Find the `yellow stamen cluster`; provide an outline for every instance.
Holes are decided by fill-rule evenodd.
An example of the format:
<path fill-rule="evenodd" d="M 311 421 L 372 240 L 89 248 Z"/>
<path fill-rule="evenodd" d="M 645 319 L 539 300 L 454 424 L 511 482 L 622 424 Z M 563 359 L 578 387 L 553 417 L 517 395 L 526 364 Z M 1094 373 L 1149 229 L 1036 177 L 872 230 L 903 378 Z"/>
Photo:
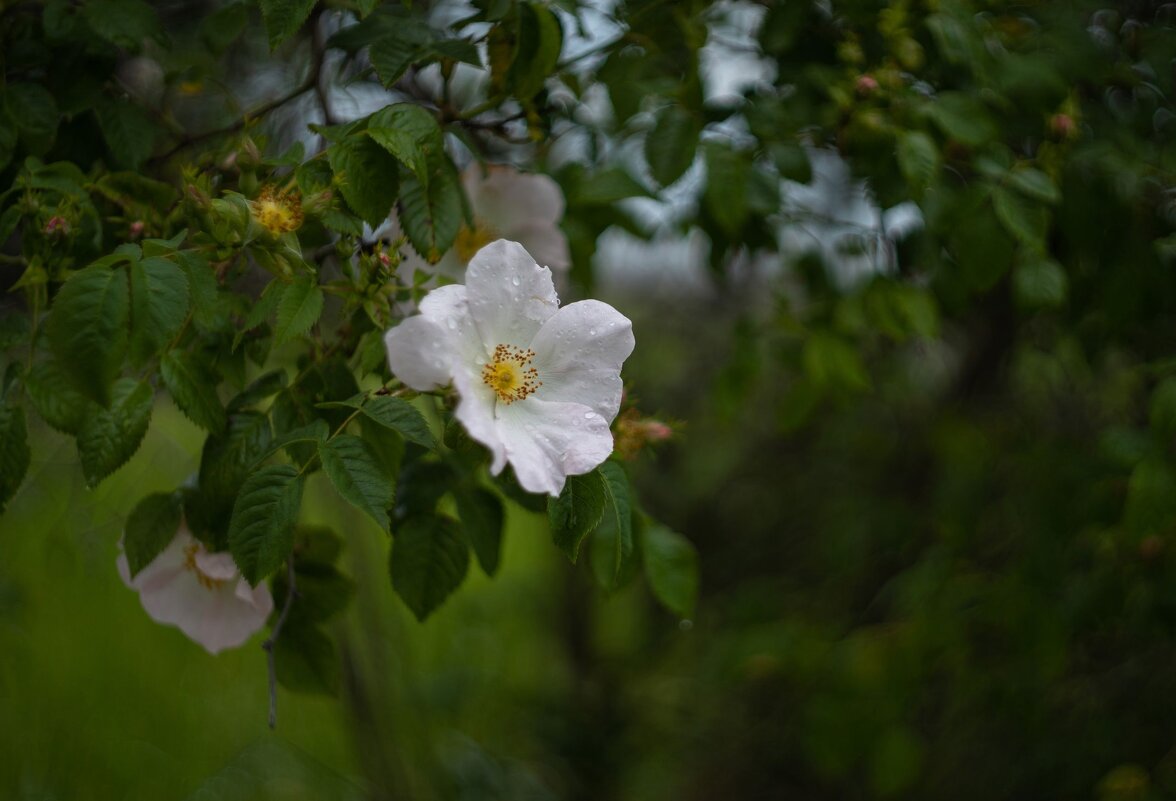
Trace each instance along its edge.
<path fill-rule="evenodd" d="M 467 263 L 482 247 L 499 238 L 497 232 L 482 219 L 475 219 L 475 226 L 471 228 L 463 224 L 454 241 L 453 247 L 460 260 Z"/>
<path fill-rule="evenodd" d="M 275 236 L 290 232 L 299 228 L 303 220 L 300 196 L 296 193 L 280 193 L 272 184 L 263 188 L 257 199 L 252 204 L 253 215 L 259 225 Z"/>
<path fill-rule="evenodd" d="M 525 398 L 536 391 L 543 384 L 538 379 L 538 371 L 529 365 L 535 354 L 533 350 L 523 350 L 517 347 L 499 344 L 495 349 L 492 361 L 483 367 L 482 376 L 484 383 L 495 391 L 500 401 L 507 405 Z"/>
<path fill-rule="evenodd" d="M 184 567 L 194 573 L 199 583 L 206 589 L 212 590 L 220 587 L 226 582 L 222 579 L 214 579 L 203 572 L 199 567 L 196 561 L 196 555 L 200 548 L 199 544 L 193 543 L 186 546 L 184 551 L 185 557 Z"/>

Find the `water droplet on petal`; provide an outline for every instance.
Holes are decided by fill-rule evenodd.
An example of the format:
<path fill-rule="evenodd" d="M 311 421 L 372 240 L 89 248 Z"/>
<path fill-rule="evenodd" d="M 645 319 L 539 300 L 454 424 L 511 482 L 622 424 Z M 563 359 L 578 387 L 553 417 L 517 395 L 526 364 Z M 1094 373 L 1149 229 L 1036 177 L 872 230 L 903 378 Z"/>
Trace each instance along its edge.
<path fill-rule="evenodd" d="M 597 332 L 596 329 L 589 329 L 589 335 L 591 336 L 595 336 Z"/>
<path fill-rule="evenodd" d="M 584 419 L 591 420 L 596 416 L 594 412 L 586 412 L 584 415 Z"/>
<path fill-rule="evenodd" d="M 450 330 L 456 330 L 457 326 L 456 320 L 452 317 L 447 320 L 447 325 Z"/>
<path fill-rule="evenodd" d="M 516 276 L 512 278 L 512 284 L 516 287 L 520 285 L 520 279 Z"/>

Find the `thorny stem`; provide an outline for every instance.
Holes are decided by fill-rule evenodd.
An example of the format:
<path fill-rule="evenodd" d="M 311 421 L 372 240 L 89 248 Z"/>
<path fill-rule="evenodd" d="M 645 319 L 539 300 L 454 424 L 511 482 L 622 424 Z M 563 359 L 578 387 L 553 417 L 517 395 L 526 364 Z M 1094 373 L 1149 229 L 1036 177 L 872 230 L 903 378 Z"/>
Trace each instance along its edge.
<path fill-rule="evenodd" d="M 267 655 L 268 683 L 269 693 L 269 709 L 268 724 L 271 729 L 276 729 L 277 707 L 277 683 L 274 650 L 277 639 L 287 619 L 294 601 L 298 594 L 296 586 L 294 559 L 292 555 L 287 561 L 287 592 L 283 607 L 269 637 L 261 644 Z"/>

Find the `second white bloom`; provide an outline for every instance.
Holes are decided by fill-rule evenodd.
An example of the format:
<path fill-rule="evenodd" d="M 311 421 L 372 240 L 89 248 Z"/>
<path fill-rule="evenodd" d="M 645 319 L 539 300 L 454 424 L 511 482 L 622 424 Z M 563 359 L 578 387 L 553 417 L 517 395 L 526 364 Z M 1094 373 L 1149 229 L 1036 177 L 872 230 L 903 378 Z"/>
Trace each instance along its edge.
<path fill-rule="evenodd" d="M 519 243 L 499 239 L 480 250 L 469 262 L 465 285 L 449 285 L 432 291 L 420 302 L 420 314 L 405 321 L 385 335 L 389 364 L 394 374 L 408 386 L 421 392 L 452 384 L 461 398 L 455 414 L 473 437 L 492 451 L 491 471 L 496 475 L 510 462 L 523 489 L 558 496 L 568 475 L 585 474 L 606 460 L 614 447 L 609 427 L 619 408 L 622 386 L 619 368 L 635 347 L 631 322 L 608 304 L 589 299 L 560 308 L 549 268 L 539 266 Z"/>

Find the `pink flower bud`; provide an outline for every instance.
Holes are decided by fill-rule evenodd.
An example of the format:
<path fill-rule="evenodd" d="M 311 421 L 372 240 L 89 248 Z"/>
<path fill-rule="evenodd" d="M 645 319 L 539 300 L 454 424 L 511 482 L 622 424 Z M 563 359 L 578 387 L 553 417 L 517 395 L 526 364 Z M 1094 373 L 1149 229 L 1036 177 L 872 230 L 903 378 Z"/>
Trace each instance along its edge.
<path fill-rule="evenodd" d="M 129 229 L 129 237 L 133 239 L 140 237 L 143 233 L 145 228 L 145 223 L 139 219 L 130 224 Z"/>
<path fill-rule="evenodd" d="M 70 225 L 67 219 L 59 215 L 53 215 L 45 225 L 44 232 L 47 235 L 63 236 L 68 234 L 70 230 Z"/>
<path fill-rule="evenodd" d="M 875 78 L 869 75 L 863 74 L 858 77 L 855 82 L 855 90 L 858 95 L 865 97 L 874 94 L 879 88 L 879 83 Z"/>
<path fill-rule="evenodd" d="M 1062 113 L 1052 115 L 1049 121 L 1049 129 L 1053 136 L 1058 139 L 1067 139 L 1072 137 L 1076 133 L 1077 125 L 1070 115 Z"/>

